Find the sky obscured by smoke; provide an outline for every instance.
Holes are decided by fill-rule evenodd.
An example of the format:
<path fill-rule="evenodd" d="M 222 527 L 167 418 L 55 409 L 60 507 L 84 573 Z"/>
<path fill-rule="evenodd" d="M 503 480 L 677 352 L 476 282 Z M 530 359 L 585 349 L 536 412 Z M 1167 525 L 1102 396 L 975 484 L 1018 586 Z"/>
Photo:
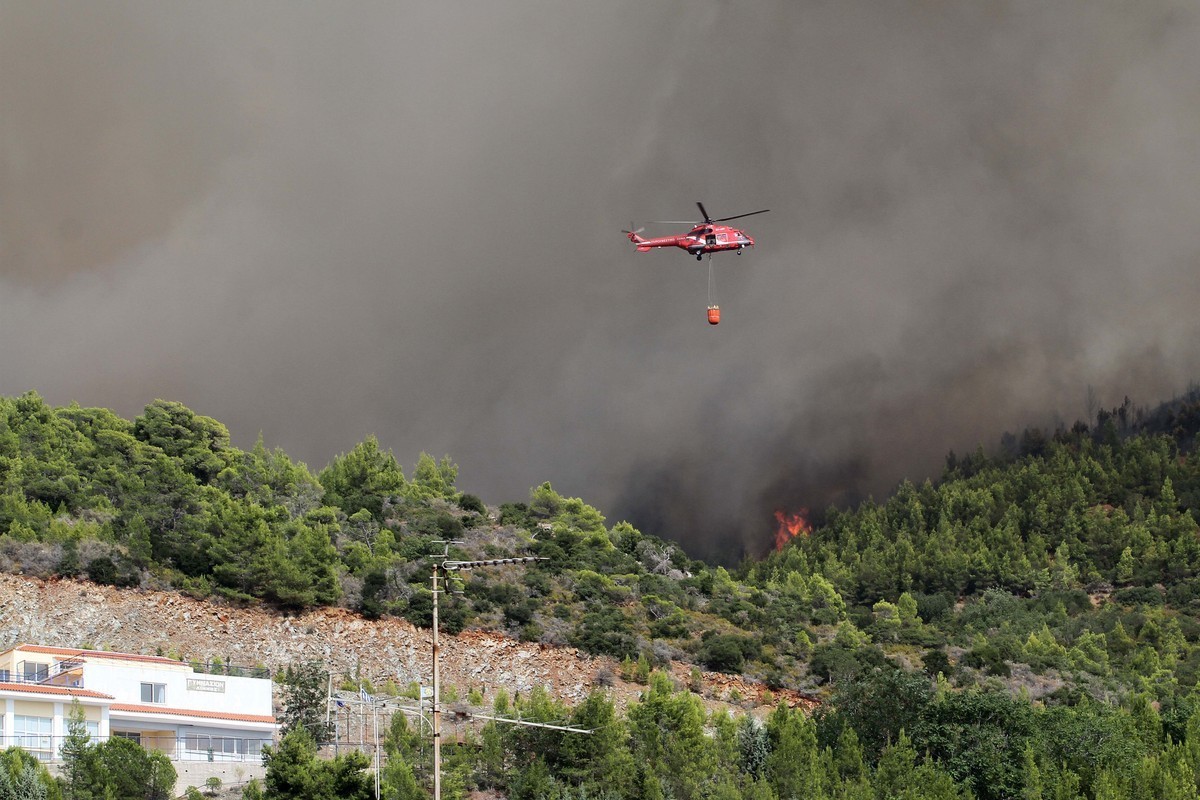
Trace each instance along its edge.
<path fill-rule="evenodd" d="M 318 469 L 372 432 L 410 467 L 422 450 L 456 460 L 462 488 L 492 503 L 522 499 L 540 481 L 705 555 L 762 551 L 773 541 L 773 509 L 839 503 L 938 473 L 947 451 L 991 446 L 1003 431 L 1084 417 L 1089 385 L 1102 405 L 1163 400 L 1199 376 L 1200 10 L 1172 0 L 805 2 L 198 3 L 0 1 L 0 395 L 35 389 L 53 403 L 109 407 L 130 418 L 155 397 L 174 399 L 225 423 L 243 448 L 258 436 Z M 694 218 L 697 199 L 718 217 L 769 207 L 773 212 L 743 221 L 760 246 L 746 255 L 715 257 L 722 325 L 706 325 L 707 268 L 679 251 L 636 254 L 618 230 L 633 221 Z"/>

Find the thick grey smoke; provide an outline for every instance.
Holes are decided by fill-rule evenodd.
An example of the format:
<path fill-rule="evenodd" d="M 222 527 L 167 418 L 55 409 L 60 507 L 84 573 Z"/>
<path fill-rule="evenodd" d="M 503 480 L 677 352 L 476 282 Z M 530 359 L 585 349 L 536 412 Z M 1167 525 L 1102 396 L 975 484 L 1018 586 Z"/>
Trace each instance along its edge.
<path fill-rule="evenodd" d="M 371 432 L 410 465 L 422 449 L 460 463 L 462 486 L 492 502 L 521 499 L 541 480 L 706 555 L 760 550 L 773 538 L 773 507 L 820 507 L 936 473 L 946 452 L 992 443 L 1002 430 L 1083 417 L 1089 385 L 1104 404 L 1164 398 L 1200 374 L 1196 278 L 1200 228 L 1200 13 L 1189 2 L 854 0 L 754 2 L 257 3 L 123 1 L 77 4 L 0 0 L 0 394 L 36 389 L 52 402 L 109 406 L 130 417 L 156 396 L 175 399 L 227 423 L 243 447 L 258 435 L 318 468 Z M 771 207 L 746 221 L 758 250 L 715 259 L 722 325 L 705 325 L 706 268 L 680 252 L 634 253 L 617 229 L 653 218 L 690 218 L 699 199 L 718 217 Z"/>

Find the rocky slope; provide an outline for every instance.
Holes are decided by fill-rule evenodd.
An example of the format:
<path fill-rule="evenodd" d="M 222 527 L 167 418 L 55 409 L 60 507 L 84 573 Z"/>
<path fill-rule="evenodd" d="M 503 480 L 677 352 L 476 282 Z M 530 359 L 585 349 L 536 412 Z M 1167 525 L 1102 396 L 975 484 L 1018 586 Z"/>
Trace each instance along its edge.
<path fill-rule="evenodd" d="M 389 678 L 402 688 L 413 682 L 429 685 L 431 672 L 430 632 L 393 617 L 372 622 L 345 610 L 325 608 L 293 616 L 259 608 L 244 608 L 193 599 L 171 592 L 120 589 L 73 580 L 42 580 L 0 573 L 0 650 L 21 643 L 104 649 L 136 653 L 160 653 L 204 661 L 217 657 L 227 664 L 268 667 L 274 672 L 296 662 L 318 660 L 336 676 L 360 675 L 379 687 Z M 593 657 L 573 649 L 519 642 L 497 634 L 467 630 L 458 636 L 440 636 L 442 681 L 464 697 L 472 689 L 480 691 L 488 703 L 503 688 L 510 696 L 541 686 L 569 705 L 579 701 L 599 682 L 608 686 L 619 706 L 635 699 L 643 687 L 620 680 L 613 660 Z M 710 704 L 753 708 L 782 699 L 794 705 L 814 706 L 811 699 L 789 692 L 768 694 L 763 686 L 718 673 L 702 673 L 702 694 Z M 672 674 L 682 683 L 688 681 L 691 665 L 672 664 Z"/>

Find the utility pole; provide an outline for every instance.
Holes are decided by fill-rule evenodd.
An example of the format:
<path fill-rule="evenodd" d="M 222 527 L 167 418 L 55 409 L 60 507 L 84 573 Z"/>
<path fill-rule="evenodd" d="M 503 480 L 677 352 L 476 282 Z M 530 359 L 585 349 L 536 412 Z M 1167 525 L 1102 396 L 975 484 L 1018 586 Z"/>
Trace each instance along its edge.
<path fill-rule="evenodd" d="M 438 587 L 439 565 L 435 562 L 432 569 L 432 686 L 433 693 L 431 714 L 432 722 L 434 799 L 441 800 L 441 755 L 440 738 L 441 734 L 439 694 L 440 688 L 439 657 L 439 639 L 438 598 L 440 591 Z"/>
<path fill-rule="evenodd" d="M 449 560 L 448 548 L 452 544 L 461 544 L 457 541 L 435 541 L 446 546 L 442 554 L 435 555 L 432 571 L 432 673 L 433 677 L 432 716 L 434 800 L 441 800 L 441 750 L 439 640 L 438 596 L 443 589 L 439 589 L 439 573 L 448 587 L 448 572 L 470 570 L 477 567 L 533 562 L 547 559 L 539 557 L 523 557 L 469 561 Z"/>

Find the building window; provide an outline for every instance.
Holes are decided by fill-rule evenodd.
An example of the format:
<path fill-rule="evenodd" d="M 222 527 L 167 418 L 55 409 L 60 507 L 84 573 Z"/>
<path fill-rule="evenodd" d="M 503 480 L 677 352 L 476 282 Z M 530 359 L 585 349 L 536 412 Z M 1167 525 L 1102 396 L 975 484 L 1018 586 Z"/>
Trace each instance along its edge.
<path fill-rule="evenodd" d="M 49 677 L 49 664 L 29 661 L 17 662 L 17 671 L 25 682 L 39 682 L 45 680 Z"/>
<path fill-rule="evenodd" d="M 128 739 L 139 744 L 141 743 L 141 736 L 140 732 L 128 731 L 112 731 L 112 736 L 115 737 Z"/>
<path fill-rule="evenodd" d="M 234 759 L 238 757 L 244 757 L 251 752 L 252 744 L 251 740 L 243 738 L 212 736 L 201 734 L 188 734 L 184 739 L 184 747 L 185 751 L 197 754 L 217 756 L 221 756 L 223 760 Z M 262 751 L 256 750 L 254 754 Z"/>
<path fill-rule="evenodd" d="M 165 704 L 165 696 L 166 684 L 148 683 L 141 683 L 141 699 L 143 703 Z"/>
<path fill-rule="evenodd" d="M 40 760 L 50 760 L 52 753 L 52 718 L 23 715 L 14 715 L 13 741 L 15 745 L 24 749 Z"/>

